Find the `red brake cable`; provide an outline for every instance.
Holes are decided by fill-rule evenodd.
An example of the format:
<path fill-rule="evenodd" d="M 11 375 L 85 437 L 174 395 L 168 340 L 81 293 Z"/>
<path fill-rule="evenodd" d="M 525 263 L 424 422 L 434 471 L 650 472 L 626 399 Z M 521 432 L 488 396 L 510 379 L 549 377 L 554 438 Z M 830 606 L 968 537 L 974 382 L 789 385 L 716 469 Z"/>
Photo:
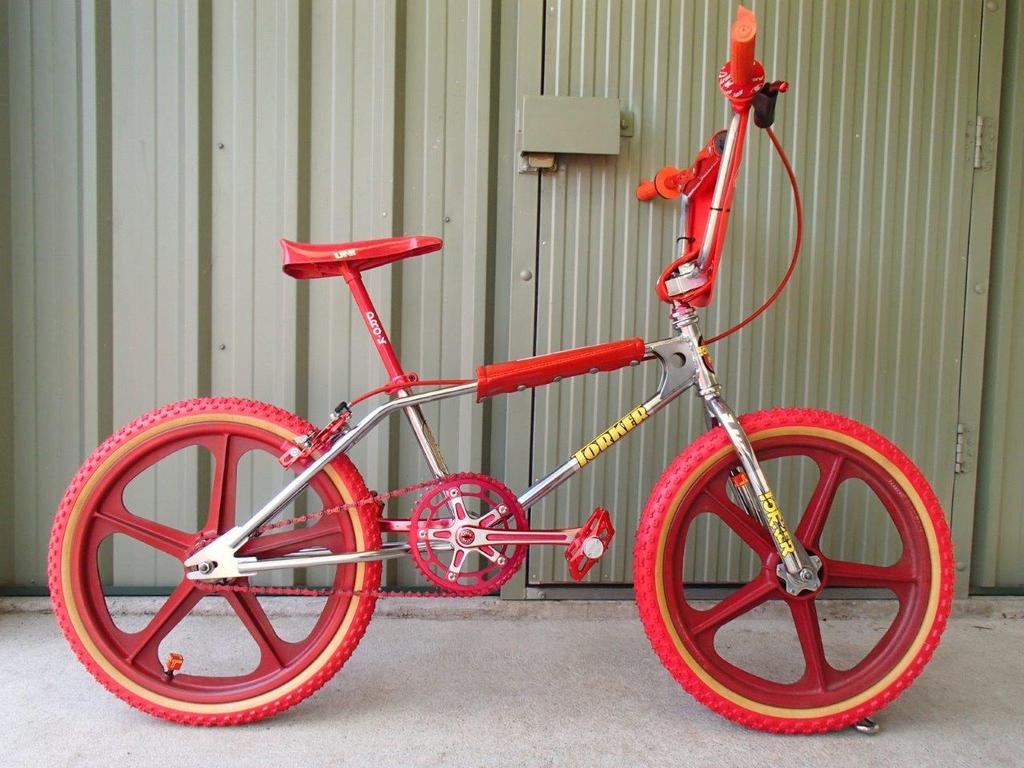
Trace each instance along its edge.
<path fill-rule="evenodd" d="M 443 379 L 421 380 L 412 380 L 393 382 L 384 385 L 371 390 L 353 399 L 348 405 L 351 407 L 369 398 L 380 394 L 393 392 L 402 389 L 427 386 L 452 386 L 469 384 L 473 380 L 467 379 Z"/>
<path fill-rule="evenodd" d="M 755 311 L 739 323 L 705 341 L 705 345 L 713 344 L 729 336 L 743 328 L 766 311 L 779 297 L 788 283 L 798 262 L 802 241 L 803 212 L 801 198 L 794 170 L 784 149 L 771 128 L 767 128 L 766 131 L 786 170 L 792 187 L 796 216 L 796 236 L 790 264 L 784 276 L 771 296 Z"/>

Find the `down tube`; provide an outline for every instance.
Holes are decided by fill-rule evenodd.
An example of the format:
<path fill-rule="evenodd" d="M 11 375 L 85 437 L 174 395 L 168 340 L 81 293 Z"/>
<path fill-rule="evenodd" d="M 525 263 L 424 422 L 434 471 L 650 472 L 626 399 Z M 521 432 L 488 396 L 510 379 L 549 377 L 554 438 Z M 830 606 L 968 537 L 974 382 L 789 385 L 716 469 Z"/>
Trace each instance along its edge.
<path fill-rule="evenodd" d="M 605 451 L 610 448 L 656 413 L 664 408 L 692 384 L 667 393 L 659 392 L 634 408 L 573 454 L 569 459 L 523 493 L 517 497 L 523 508 L 528 509 L 561 485 Z"/>

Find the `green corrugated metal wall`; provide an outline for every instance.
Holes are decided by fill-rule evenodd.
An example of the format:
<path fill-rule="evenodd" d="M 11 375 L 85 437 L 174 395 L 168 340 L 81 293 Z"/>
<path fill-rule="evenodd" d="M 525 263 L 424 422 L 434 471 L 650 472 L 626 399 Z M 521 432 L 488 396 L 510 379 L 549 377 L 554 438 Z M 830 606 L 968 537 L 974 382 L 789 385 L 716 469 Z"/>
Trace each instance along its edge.
<path fill-rule="evenodd" d="M 989 324 L 984 373 L 984 409 L 978 459 L 979 473 L 972 580 L 975 587 L 1020 590 L 1024 584 L 1024 474 L 1019 470 L 1024 464 L 1024 403 L 1020 397 L 1024 371 L 1024 197 L 1021 193 L 1021 181 L 1024 177 L 1024 43 L 1024 17 L 1019 1 L 1008 5 L 1002 84 L 1001 118 L 998 125 L 997 198 L 992 256 L 991 298 L 988 315 Z"/>
<path fill-rule="evenodd" d="M 0 583 L 28 587 L 45 583 L 44 546 L 56 501 L 81 458 L 117 425 L 162 402 L 208 393 L 262 398 L 320 421 L 333 402 L 379 383 L 377 365 L 349 365 L 370 353 L 344 290 L 332 280 L 298 284 L 280 273 L 277 237 L 330 241 L 419 232 L 443 235 L 446 251 L 373 273 L 369 283 L 408 366 L 424 376 L 469 375 L 478 363 L 637 334 L 663 336 L 665 326 L 649 288 L 673 225 L 667 207 L 639 209 L 629 196 L 638 176 L 666 162 L 685 162 L 724 117 L 712 84 L 733 3 L 433 2 L 33 2 L 10 0 L 0 15 L 0 98 L 0 173 L 0 279 L 11 299 L 0 303 Z M 728 394 L 742 410 L 773 404 L 812 405 L 849 412 L 890 434 L 919 461 L 947 504 L 955 492 L 952 471 L 969 220 L 985 220 L 970 208 L 971 123 L 985 59 L 981 1 L 758 4 L 770 70 L 796 86 L 781 102 L 779 125 L 810 199 L 807 259 L 783 304 L 757 327 L 717 351 Z M 592 382 L 567 383 L 537 395 L 535 417 L 529 393 L 477 409 L 469 400 L 429 410 L 452 467 L 495 471 L 517 489 L 614 417 L 653 384 L 639 372 L 612 376 L 599 396 Z M 1002 413 L 1021 411 L 1012 395 L 1011 313 L 1018 248 L 1019 137 L 1011 140 L 1021 87 L 1006 86 L 999 144 L 999 207 L 986 396 L 989 432 L 983 434 L 975 581 L 981 585 L 1020 584 L 1020 517 L 1011 473 L 1000 475 Z M 558 173 L 541 179 L 516 173 L 516 105 L 522 94 L 617 95 L 638 125 L 617 159 L 568 159 Z M 628 581 L 632 531 L 644 494 L 665 462 L 692 432 L 693 409 L 681 411 L 563 491 L 534 517 L 543 523 L 574 520 L 601 500 L 614 508 L 621 536 L 593 582 Z M 779 275 L 791 231 L 786 187 L 776 164 L 747 173 L 713 328 L 751 307 Z M 391 487 L 418 479 L 422 469 L 412 442 L 394 430 L 371 436 L 355 454 L 371 486 Z M 204 480 L 194 462 L 184 461 L 140 487 L 168 521 L 178 520 Z M 112 554 L 113 578 L 124 584 L 154 585 L 171 578 L 155 562 L 129 550 Z M 562 581 L 560 558 L 537 554 L 529 563 L 530 583 Z M 704 579 L 736 576 L 709 538 Z M 241 500 L 265 496 L 277 480 L 253 467 Z M 413 583 L 414 571 L 403 565 L 390 572 L 391 581 Z M 1010 44 L 1006 73 L 1014 75 L 1019 49 Z M 586 309 L 600 316 L 593 324 L 571 319 Z"/>
<path fill-rule="evenodd" d="M 170 2 L 12 2 L 4 5 L 10 109 L 10 228 L 4 239 L 18 257 L 4 262 L 14 321 L 4 324 L 5 383 L 15 391 L 3 408 L 14 438 L 5 442 L 4 515 L 0 584 L 45 585 L 45 543 L 59 495 L 83 457 L 113 428 L 160 404 L 201 394 L 252 396 L 299 412 L 320 423 L 337 401 L 379 385 L 382 377 L 372 353 L 343 285 L 336 281 L 296 282 L 281 274 L 278 237 L 341 241 L 416 232 L 440 234 L 448 243 L 443 254 L 372 274 L 367 282 L 409 367 L 424 376 L 468 374 L 488 355 L 485 310 L 492 237 L 492 70 L 496 29 L 490 5 L 474 2 Z M 428 409 L 452 465 L 479 468 L 482 463 L 483 411 L 467 401 Z M 167 523 L 188 524 L 199 477 L 193 457 L 184 457 L 135 488 Z M 381 429 L 358 446 L 354 456 L 372 488 L 413 482 L 422 461 Z M 160 584 L 170 578 L 165 565 L 133 548 L 118 553 L 115 541 L 114 579 L 128 585 Z M 281 475 L 253 466 L 242 480 L 241 503 L 269 494 Z M 403 565 L 391 578 L 413 582 L 414 568 Z"/>

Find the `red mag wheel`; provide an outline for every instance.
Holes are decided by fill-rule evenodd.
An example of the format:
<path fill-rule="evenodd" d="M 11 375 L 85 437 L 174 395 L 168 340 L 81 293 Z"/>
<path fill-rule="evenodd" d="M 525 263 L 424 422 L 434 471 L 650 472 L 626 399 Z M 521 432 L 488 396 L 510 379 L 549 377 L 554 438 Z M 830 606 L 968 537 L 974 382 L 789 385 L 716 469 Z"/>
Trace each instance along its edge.
<path fill-rule="evenodd" d="M 512 577 L 525 558 L 527 547 L 521 544 L 499 543 L 502 534 L 528 529 L 528 517 L 512 491 L 493 478 L 473 473 L 461 473 L 449 476 L 434 487 L 419 502 L 413 512 L 409 535 L 413 559 L 426 577 L 433 583 L 457 594 L 466 595 L 485 595 L 495 592 Z M 481 543 L 484 536 L 495 538 L 494 543 Z"/>
<path fill-rule="evenodd" d="M 255 484 L 257 460 L 278 474 L 277 457 L 312 426 L 297 417 L 268 405 L 247 400 L 206 398 L 170 405 L 140 417 L 113 435 L 88 458 L 65 493 L 54 524 L 49 553 L 49 584 L 57 620 L 78 658 L 103 685 L 130 704 L 150 714 L 185 723 L 219 725 L 247 722 L 273 715 L 312 694 L 344 664 L 363 635 L 375 605 L 372 595 L 335 593 L 313 602 L 306 626 L 296 631 L 296 620 L 283 621 L 250 591 L 216 592 L 185 578 L 183 562 L 201 544 L 228 530 L 250 513 L 249 491 L 240 478 Z M 314 524 L 266 533 L 246 543 L 238 553 L 266 558 L 282 556 L 310 546 L 341 552 L 380 548 L 380 534 L 372 510 L 355 507 L 342 514 L 323 517 Z M 127 568 L 120 578 L 173 580 L 175 588 L 152 615 L 128 618 L 109 608 L 112 567 Z M 370 495 L 348 458 L 338 458 L 310 482 L 313 503 L 327 508 L 355 501 Z M 380 582 L 379 562 L 317 569 L 319 581 L 337 590 L 375 592 Z M 187 480 L 208 467 L 210 495 L 201 499 Z M 222 613 L 192 623 L 189 618 L 219 604 Z M 132 493 L 132 482 L 144 474 L 142 493 Z M 290 469 L 297 473 L 309 462 L 304 458 Z M 235 579 L 230 585 L 248 587 L 248 579 Z"/>
<path fill-rule="evenodd" d="M 951 537 L 939 502 L 923 475 L 895 445 L 861 423 L 828 412 L 784 408 L 745 416 L 741 420 L 769 477 L 788 477 L 793 481 L 775 489 L 782 508 L 808 552 L 821 557 L 822 590 L 789 596 L 774 572 L 779 561 L 767 532 L 738 505 L 728 490 L 730 471 L 738 463 L 724 430 L 713 429 L 680 454 L 658 482 L 650 498 L 638 534 L 634 563 L 636 596 L 643 624 L 657 654 L 676 679 L 698 700 L 728 718 L 762 730 L 805 733 L 843 728 L 889 704 L 920 672 L 937 645 L 951 608 L 954 576 Z M 701 528 L 740 539 L 752 566 L 753 577 L 711 608 L 703 608 L 685 579 L 693 578 L 695 558 L 706 547 L 694 545 L 694 532 Z M 890 625 L 853 651 L 849 622 L 820 622 L 817 600 L 834 587 L 855 594 L 883 591 L 896 606 Z M 761 604 L 775 601 L 791 624 L 776 623 L 770 635 L 760 637 L 752 654 L 737 654 L 729 627 Z M 862 551 L 850 534 L 869 534 L 880 525 L 887 527 L 890 552 L 857 559 L 847 553 Z M 804 509 L 786 491 L 803 477 L 806 484 Z M 786 632 L 793 637 L 793 658 L 783 656 L 780 648 Z M 774 673 L 789 665 L 790 675 Z"/>

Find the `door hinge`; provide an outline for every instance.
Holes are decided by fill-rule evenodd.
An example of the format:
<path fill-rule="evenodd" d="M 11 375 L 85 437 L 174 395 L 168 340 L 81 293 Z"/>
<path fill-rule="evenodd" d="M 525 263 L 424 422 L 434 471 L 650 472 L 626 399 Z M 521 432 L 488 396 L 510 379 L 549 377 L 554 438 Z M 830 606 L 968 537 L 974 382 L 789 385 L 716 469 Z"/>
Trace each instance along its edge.
<path fill-rule="evenodd" d="M 954 474 L 960 474 L 965 472 L 964 459 L 965 442 L 966 440 L 965 435 L 966 429 L 962 423 L 958 423 L 956 430 L 956 439 L 954 461 Z"/>
<path fill-rule="evenodd" d="M 969 122 L 969 143 L 972 148 L 972 168 L 977 169 L 990 169 L 992 164 L 992 157 L 994 146 L 995 132 L 988 119 L 981 115 L 977 115 L 973 121 Z"/>
<path fill-rule="evenodd" d="M 984 116 L 977 115 L 975 125 L 975 135 L 973 167 L 977 169 L 983 168 L 983 150 L 984 128 Z"/>

